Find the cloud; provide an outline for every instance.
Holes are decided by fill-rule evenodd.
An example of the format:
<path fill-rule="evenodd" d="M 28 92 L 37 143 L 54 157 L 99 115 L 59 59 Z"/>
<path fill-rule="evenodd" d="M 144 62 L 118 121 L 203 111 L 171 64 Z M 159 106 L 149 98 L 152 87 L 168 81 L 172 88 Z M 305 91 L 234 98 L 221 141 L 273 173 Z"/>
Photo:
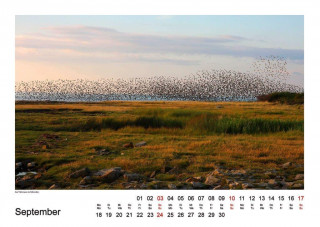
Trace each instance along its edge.
<path fill-rule="evenodd" d="M 251 41 L 244 37 L 229 35 L 210 37 L 184 36 L 166 36 L 128 33 L 122 32 L 112 29 L 100 27 L 80 26 L 65 27 L 48 27 L 43 29 L 42 33 L 16 36 L 16 52 L 17 58 L 38 58 L 38 60 L 44 59 L 51 55 L 63 58 L 66 56 L 76 59 L 80 56 L 87 57 L 97 60 L 97 58 L 112 60 L 116 61 L 121 60 L 125 61 L 136 60 L 157 62 L 170 62 L 178 64 L 197 64 L 184 58 L 187 56 L 198 55 L 220 55 L 236 57 L 254 57 L 272 55 L 278 55 L 293 60 L 303 60 L 305 51 L 297 49 L 265 48 L 249 46 L 244 46 L 243 41 Z M 176 56 L 173 58 L 164 57 L 167 55 Z"/>

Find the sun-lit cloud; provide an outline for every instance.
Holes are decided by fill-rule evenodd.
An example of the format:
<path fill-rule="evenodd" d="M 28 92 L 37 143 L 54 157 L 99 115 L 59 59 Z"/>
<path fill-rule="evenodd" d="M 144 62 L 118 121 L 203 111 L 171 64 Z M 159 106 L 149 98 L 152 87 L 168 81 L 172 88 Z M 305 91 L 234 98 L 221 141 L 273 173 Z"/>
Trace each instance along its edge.
<path fill-rule="evenodd" d="M 298 60 L 303 59 L 303 50 L 292 49 L 249 47 L 242 44 L 242 40 L 247 40 L 247 38 L 238 36 L 228 35 L 213 37 L 181 36 L 166 36 L 142 34 L 132 34 L 121 32 L 111 29 L 98 27 L 78 26 L 73 26 L 69 27 L 51 27 L 43 29 L 43 33 L 32 35 L 33 34 L 16 36 L 17 57 L 21 57 L 20 52 L 20 48 L 40 49 L 61 50 L 61 55 L 65 53 L 63 50 L 71 50 L 84 53 L 92 52 L 97 53 L 115 53 L 126 54 L 130 53 L 145 54 L 175 54 L 179 55 L 183 54 L 188 55 L 200 54 L 209 55 L 224 55 L 240 57 L 257 57 L 263 55 L 279 55 L 289 59 Z M 160 57 L 158 61 L 163 61 Z M 145 59 L 142 56 L 141 60 Z"/>
<path fill-rule="evenodd" d="M 299 74 L 303 84 L 303 65 L 304 53 L 303 49 L 296 49 L 280 48 L 275 45 L 268 46 L 260 45 L 263 41 L 259 39 L 232 34 L 219 34 L 207 36 L 194 34 L 186 35 L 179 34 L 175 35 L 163 33 L 159 34 L 150 34 L 146 32 L 128 32 L 106 27 L 77 25 L 67 26 L 53 26 L 49 25 L 35 31 L 16 34 L 15 42 L 16 46 L 16 80 L 48 79 L 61 78 L 84 78 L 119 77 L 161 75 L 178 76 L 189 75 L 199 70 L 209 70 L 215 68 L 223 68 L 244 71 L 248 71 L 253 60 L 260 56 L 275 55 L 285 57 L 288 61 L 289 72 L 295 72 L 294 77 Z M 170 20 L 170 17 L 158 19 Z"/>

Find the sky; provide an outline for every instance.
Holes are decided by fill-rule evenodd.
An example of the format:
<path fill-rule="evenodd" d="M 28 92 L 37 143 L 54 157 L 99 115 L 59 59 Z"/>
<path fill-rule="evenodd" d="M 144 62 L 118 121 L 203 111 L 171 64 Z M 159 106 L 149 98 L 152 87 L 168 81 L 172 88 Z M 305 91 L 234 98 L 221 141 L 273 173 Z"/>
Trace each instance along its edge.
<path fill-rule="evenodd" d="M 16 25 L 15 29 L 16 81 L 68 79 L 130 78 L 134 77 L 169 76 L 184 77 L 202 70 L 221 69 L 229 69 L 244 72 L 250 71 L 253 61 L 261 56 L 275 55 L 286 58 L 288 70 L 290 74 L 289 83 L 303 86 L 304 70 L 304 16 L 160 16 L 154 16 L 16 16 Z"/>

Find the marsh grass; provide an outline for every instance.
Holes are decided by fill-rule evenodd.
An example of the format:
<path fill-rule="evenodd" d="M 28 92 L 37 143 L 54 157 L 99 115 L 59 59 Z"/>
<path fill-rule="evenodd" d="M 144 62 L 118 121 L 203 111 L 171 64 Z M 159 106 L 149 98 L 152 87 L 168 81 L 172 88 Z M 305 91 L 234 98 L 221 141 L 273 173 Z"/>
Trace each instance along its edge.
<path fill-rule="evenodd" d="M 17 162 L 27 163 L 33 161 L 37 163 L 39 168 L 45 170 L 36 187 L 45 189 L 56 183 L 65 188 L 77 189 L 80 179 L 63 180 L 73 171 L 86 167 L 93 171 L 110 168 L 118 166 L 130 173 L 138 173 L 148 177 L 154 171 L 160 172 L 165 165 L 175 167 L 177 172 L 157 176 L 166 181 L 182 181 L 191 176 L 205 176 L 217 166 L 223 168 L 231 169 L 242 168 L 247 169 L 256 168 L 264 170 L 273 168 L 281 170 L 281 165 L 286 162 L 296 163 L 303 166 L 304 153 L 303 110 L 303 105 L 289 105 L 264 102 L 226 103 L 180 102 L 104 102 L 100 103 L 53 104 L 35 103 L 20 104 L 16 105 L 16 110 L 31 109 L 36 110 L 16 111 L 15 153 Z M 39 138 L 43 139 L 43 134 L 57 134 L 61 139 L 49 141 L 53 146 L 44 150 L 39 146 L 33 146 L 38 143 Z M 130 142 L 135 144 L 141 141 L 147 141 L 146 146 L 127 149 L 122 146 Z M 108 155 L 99 156 L 96 151 L 108 148 L 112 152 Z M 101 184 L 97 188 L 121 188 L 121 185 L 113 185 Z M 71 109 L 60 111 L 40 111 L 36 109 Z M 303 167 L 294 170 L 299 173 L 303 172 Z M 80 111 L 72 111 L 76 109 L 83 109 Z M 218 104 L 224 108 L 217 108 Z"/>
<path fill-rule="evenodd" d="M 282 120 L 266 119 L 257 118 L 255 119 L 231 118 L 214 115 L 202 115 L 196 119 L 197 124 L 193 123 L 189 126 L 195 130 L 199 130 L 203 131 L 207 133 L 213 133 L 238 134 L 258 134 L 265 133 L 284 132 L 288 131 L 295 130 L 303 131 L 304 127 L 303 121 Z"/>
<path fill-rule="evenodd" d="M 141 127 L 145 129 L 170 128 L 183 130 L 187 133 L 203 133 L 210 134 L 214 133 L 221 134 L 255 134 L 281 132 L 285 132 L 294 130 L 303 131 L 304 129 L 304 120 L 286 120 L 274 119 L 252 118 L 231 117 L 222 115 L 217 113 L 204 113 L 189 111 L 175 111 L 168 114 L 162 111 L 162 116 L 158 113 L 152 116 L 139 116 L 134 119 L 122 118 L 105 118 L 89 117 L 71 122 L 65 123 L 62 125 L 48 123 L 54 127 L 48 126 L 44 128 L 38 125 L 32 125 L 28 124 L 16 126 L 16 130 L 25 130 L 42 131 L 46 130 L 59 131 L 81 132 L 92 131 L 100 131 L 103 129 L 108 129 L 117 130 L 128 127 Z"/>
<path fill-rule="evenodd" d="M 70 127 L 69 130 L 74 131 L 101 131 L 101 129 L 110 129 L 117 130 L 121 128 L 128 127 L 142 127 L 146 129 L 151 128 L 181 128 L 183 127 L 183 123 L 181 121 L 172 119 L 167 119 L 162 117 L 152 116 L 150 117 L 139 117 L 134 120 L 123 119 L 119 120 L 118 119 L 108 118 L 100 120 L 95 118 L 92 118 L 84 122 L 79 123 L 81 124 L 76 124 Z"/>

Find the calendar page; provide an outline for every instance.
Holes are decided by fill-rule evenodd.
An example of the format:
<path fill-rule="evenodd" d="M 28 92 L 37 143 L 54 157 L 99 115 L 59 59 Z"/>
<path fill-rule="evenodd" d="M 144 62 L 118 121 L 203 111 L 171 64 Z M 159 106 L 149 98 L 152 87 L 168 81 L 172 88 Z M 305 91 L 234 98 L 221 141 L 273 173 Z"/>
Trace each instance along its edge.
<path fill-rule="evenodd" d="M 316 5 L 311 1 L 278 2 L 272 1 L 256 3 L 231 1 L 216 3 L 204 1 L 164 2 L 131 1 L 89 3 L 56 1 L 47 5 L 40 1 L 8 3 L 2 23 L 6 29 L 1 39 L 4 47 L 1 54 L 3 99 L 8 105 L 1 111 L 4 121 L 2 135 L 4 147 L 1 167 L 3 175 L 1 197 L 1 220 L 4 226 L 124 226 L 128 225 L 141 226 L 195 226 L 260 226 L 281 225 L 300 226 L 309 221 L 316 223 L 319 158 L 317 142 L 317 73 L 316 66 L 319 32 L 314 26 L 318 18 Z"/>

